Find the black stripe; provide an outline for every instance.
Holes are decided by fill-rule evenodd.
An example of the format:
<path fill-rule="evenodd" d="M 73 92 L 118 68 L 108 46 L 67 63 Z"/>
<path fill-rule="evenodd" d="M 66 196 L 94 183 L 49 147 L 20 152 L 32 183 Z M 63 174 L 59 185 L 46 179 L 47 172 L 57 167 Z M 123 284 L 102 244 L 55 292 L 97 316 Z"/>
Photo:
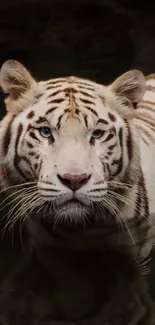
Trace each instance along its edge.
<path fill-rule="evenodd" d="M 142 177 L 141 186 L 143 190 L 144 195 L 145 207 L 145 214 L 148 218 L 149 214 L 149 205 L 147 191 L 145 186 L 145 182 L 143 174 L 142 173 Z"/>
<path fill-rule="evenodd" d="M 34 132 L 31 131 L 29 134 L 29 136 L 33 139 L 39 141 L 37 142 L 41 142 L 36 136 Z"/>
<path fill-rule="evenodd" d="M 114 137 L 114 134 L 112 133 L 110 133 L 105 140 L 102 141 L 102 143 L 109 141 Z"/>
<path fill-rule="evenodd" d="M 97 124 L 102 123 L 106 125 L 109 123 L 109 122 L 103 119 L 99 119 L 97 122 Z"/>
<path fill-rule="evenodd" d="M 83 91 L 80 91 L 80 94 L 85 95 L 83 96 L 89 97 L 93 99 L 95 99 L 95 97 L 87 92 Z"/>
<path fill-rule="evenodd" d="M 47 122 L 46 118 L 42 116 L 40 116 L 36 122 L 37 124 L 41 124 Z"/>
<path fill-rule="evenodd" d="M 65 114 L 63 114 L 59 116 L 57 124 L 57 128 L 60 129 L 60 126 L 61 120 L 64 115 Z"/>
<path fill-rule="evenodd" d="M 48 104 L 57 103 L 58 104 L 64 101 L 66 99 L 62 98 L 57 98 L 59 99 L 52 100 L 48 102 Z"/>
<path fill-rule="evenodd" d="M 8 149 L 10 143 L 11 137 L 11 130 L 12 122 L 14 121 L 15 115 L 13 115 L 9 123 L 4 136 L 3 143 L 3 147 L 4 155 L 7 155 Z"/>
<path fill-rule="evenodd" d="M 89 106 L 85 106 L 83 107 L 90 111 L 96 116 L 98 117 L 98 115 L 96 111 L 90 107 Z"/>
<path fill-rule="evenodd" d="M 50 85 L 46 87 L 46 90 L 57 89 L 58 87 L 61 92 L 61 87 L 60 89 L 61 85 L 62 84 L 58 85 L 60 84 L 56 85 Z"/>
<path fill-rule="evenodd" d="M 132 146 L 132 138 L 130 126 L 127 120 L 125 120 L 125 122 L 127 129 L 128 132 L 127 137 L 127 150 L 129 162 L 131 161 L 133 153 Z"/>
<path fill-rule="evenodd" d="M 121 158 L 117 159 L 114 159 L 111 164 L 112 165 L 117 165 L 119 163 L 120 159 Z"/>
<path fill-rule="evenodd" d="M 71 93 L 71 92 L 75 94 L 76 93 L 79 91 L 74 88 L 70 87 L 71 88 L 65 88 L 62 90 L 66 93 Z"/>
<path fill-rule="evenodd" d="M 53 80 L 49 80 L 47 83 L 48 85 L 52 85 L 59 84 L 66 82 L 66 79 L 60 78 L 61 79 Z"/>
<path fill-rule="evenodd" d="M 34 165 L 34 169 L 37 170 L 38 168 L 38 163 L 35 163 Z"/>
<path fill-rule="evenodd" d="M 34 145 L 31 143 L 27 141 L 26 143 L 29 148 L 34 148 Z"/>
<path fill-rule="evenodd" d="M 116 172 L 112 174 L 112 176 L 116 176 L 118 174 L 122 171 L 123 163 L 123 134 L 122 129 L 121 127 L 118 134 L 119 136 L 119 138 L 121 150 L 121 154 L 120 159 L 116 162 L 118 165 Z"/>
<path fill-rule="evenodd" d="M 91 101 L 87 99 L 80 98 L 81 101 L 85 104 L 93 104 L 94 106 L 94 102 Z"/>
<path fill-rule="evenodd" d="M 27 116 L 28 119 L 30 119 L 34 117 L 34 112 L 32 111 L 30 111 Z"/>
<path fill-rule="evenodd" d="M 88 129 L 88 124 L 87 115 L 84 115 L 84 119 L 85 125 Z"/>
<path fill-rule="evenodd" d="M 116 143 L 113 145 L 108 146 L 108 150 L 113 150 L 117 143 Z"/>
<path fill-rule="evenodd" d="M 19 155 L 18 154 L 18 146 L 21 134 L 22 134 L 23 128 L 22 124 L 20 124 L 17 131 L 17 135 L 15 143 L 15 154 L 14 161 L 14 165 L 16 169 L 21 176 L 28 181 L 30 179 L 27 179 L 27 178 L 24 174 L 19 167 L 19 163 L 21 159 Z"/>
<path fill-rule="evenodd" d="M 51 108 L 46 112 L 46 116 L 47 115 L 51 113 L 55 110 L 59 108 L 60 107 L 56 106 Z"/>
<path fill-rule="evenodd" d="M 76 108 L 75 113 L 75 114 L 79 115 L 80 111 L 80 110 Z"/>
<path fill-rule="evenodd" d="M 48 98 L 50 98 L 56 95 L 61 93 L 62 91 L 63 90 L 58 90 L 56 91 L 51 94 L 50 94 Z"/>
<path fill-rule="evenodd" d="M 76 81 L 76 84 L 78 84 L 78 86 L 84 86 L 88 87 L 92 90 L 94 90 L 94 87 L 93 87 L 88 83 L 81 81 Z"/>
<path fill-rule="evenodd" d="M 116 120 L 116 117 L 111 113 L 110 112 L 108 113 L 109 119 L 113 122 L 117 121 Z"/>
<path fill-rule="evenodd" d="M 94 88 L 90 87 L 91 86 L 87 87 L 83 86 L 82 85 L 77 83 L 79 88 L 82 89 L 87 90 L 94 91 Z"/>

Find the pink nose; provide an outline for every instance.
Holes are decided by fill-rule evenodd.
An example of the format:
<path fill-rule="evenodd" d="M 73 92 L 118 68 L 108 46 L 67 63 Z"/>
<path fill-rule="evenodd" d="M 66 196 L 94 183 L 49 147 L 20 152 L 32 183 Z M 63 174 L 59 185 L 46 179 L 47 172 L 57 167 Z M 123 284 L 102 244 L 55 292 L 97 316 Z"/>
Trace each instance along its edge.
<path fill-rule="evenodd" d="M 87 183 L 91 176 L 92 175 L 89 175 L 85 173 L 78 175 L 74 175 L 66 173 L 66 174 L 62 175 L 64 176 L 57 175 L 58 179 L 60 180 L 62 184 L 66 186 L 73 191 L 75 191 L 79 189 L 84 185 Z"/>

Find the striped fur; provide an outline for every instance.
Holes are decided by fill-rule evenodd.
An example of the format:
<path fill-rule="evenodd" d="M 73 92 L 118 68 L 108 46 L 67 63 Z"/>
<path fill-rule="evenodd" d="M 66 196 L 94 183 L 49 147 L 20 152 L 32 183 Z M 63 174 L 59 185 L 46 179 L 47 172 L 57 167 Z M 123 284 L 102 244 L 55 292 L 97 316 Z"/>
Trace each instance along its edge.
<path fill-rule="evenodd" d="M 155 82 L 154 75 L 147 78 L 145 92 L 145 80 L 142 74 L 136 70 L 126 73 L 109 86 L 103 86 L 91 81 L 73 77 L 53 79 L 43 82 L 36 82 L 25 69 L 17 62 L 9 61 L 1 68 L 1 86 L 8 95 L 6 101 L 7 113 L 0 125 L 0 136 L 1 172 L 2 176 L 1 183 L 4 189 L 22 183 L 36 182 L 35 192 L 37 196 L 36 200 L 29 194 L 29 201 L 24 191 L 20 193 L 21 204 L 17 206 L 19 213 L 15 213 L 11 219 L 12 223 L 17 219 L 26 217 L 30 231 L 41 240 L 45 231 L 45 239 L 48 240 L 48 233 L 53 241 L 59 242 L 70 235 L 70 240 L 65 243 L 73 248 L 90 246 L 101 247 L 107 245 L 130 248 L 134 256 L 141 266 L 142 272 L 146 272 L 152 246 L 152 235 L 154 219 L 155 205 L 154 195 L 155 191 L 155 173 L 154 169 L 155 151 Z M 78 190 L 74 192 L 60 181 L 60 177 L 65 174 L 78 174 L 87 173 L 90 180 Z M 49 127 L 52 133 L 49 138 L 44 138 L 40 133 L 43 127 Z M 94 130 L 101 130 L 101 138 L 94 138 Z M 18 187 L 12 187 L 13 191 L 18 194 Z M 48 215 L 42 219 L 44 209 Z M 84 224 L 86 232 L 80 231 Z M 71 236 L 75 231 L 79 230 L 76 236 Z M 58 231 L 53 232 L 56 223 Z"/>

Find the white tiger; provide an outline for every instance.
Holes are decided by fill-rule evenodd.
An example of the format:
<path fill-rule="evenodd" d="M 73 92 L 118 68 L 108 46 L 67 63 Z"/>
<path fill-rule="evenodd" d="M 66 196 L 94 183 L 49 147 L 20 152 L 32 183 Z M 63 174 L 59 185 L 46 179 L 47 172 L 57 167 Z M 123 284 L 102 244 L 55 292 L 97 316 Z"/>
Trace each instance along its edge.
<path fill-rule="evenodd" d="M 21 203 L 7 222 L 12 225 L 19 218 L 26 218 L 30 229 L 36 228 L 36 232 L 46 228 L 52 232 L 55 225 L 62 236 L 70 236 L 69 228 L 79 230 L 77 236 L 70 238 L 72 247 L 82 246 L 88 246 L 88 237 L 94 240 L 92 245 L 100 245 L 100 241 L 126 246 L 133 247 L 137 254 L 137 246 L 140 259 L 145 258 L 145 264 L 152 245 L 150 237 L 153 230 L 155 206 L 154 194 L 155 190 L 155 172 L 154 168 L 155 154 L 155 84 L 154 75 L 149 76 L 146 82 L 142 73 L 136 69 L 123 74 L 109 86 L 103 86 L 91 81 L 74 77 L 61 78 L 38 82 L 34 80 L 28 71 L 18 62 L 9 60 L 2 66 L 0 81 L 2 89 L 7 95 L 6 101 L 7 113 L 0 125 L 0 136 L 1 172 L 2 176 L 1 183 L 3 189 L 12 188 L 21 199 Z M 19 190 L 18 184 L 24 184 L 29 187 L 24 191 Z M 37 209 L 40 209 L 41 229 L 39 220 L 35 216 Z M 48 213 L 47 218 L 42 218 L 44 207 Z M 79 228 L 85 226 L 85 232 L 81 232 Z M 68 224 L 67 228 L 63 231 L 64 224 Z M 121 232 L 119 228 L 126 230 Z"/>
<path fill-rule="evenodd" d="M 12 206 L 6 218 L 6 225 L 12 227 L 17 220 L 24 222 L 28 228 L 31 236 L 36 241 L 73 250 L 94 250 L 101 251 L 108 247 L 129 251 L 141 267 L 141 273 L 146 275 L 151 257 L 152 246 L 155 236 L 154 232 L 155 214 L 155 171 L 154 167 L 155 155 L 155 74 L 145 78 L 139 70 L 132 70 L 125 73 L 108 86 L 104 86 L 91 81 L 75 77 L 60 78 L 37 82 L 19 62 L 9 60 L 2 66 L 0 74 L 0 84 L 6 96 L 5 100 L 7 112 L 0 125 L 1 186 L 6 193 L 9 201 Z"/>

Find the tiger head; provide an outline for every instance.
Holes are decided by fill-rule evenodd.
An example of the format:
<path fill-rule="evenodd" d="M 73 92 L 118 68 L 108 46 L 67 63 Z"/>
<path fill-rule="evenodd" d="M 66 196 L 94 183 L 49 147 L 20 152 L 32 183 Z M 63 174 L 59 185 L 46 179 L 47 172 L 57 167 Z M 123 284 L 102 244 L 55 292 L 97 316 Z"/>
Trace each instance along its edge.
<path fill-rule="evenodd" d="M 50 218 L 60 220 L 81 221 L 88 217 L 95 209 L 104 208 L 110 210 L 112 199 L 112 187 L 115 193 L 124 183 L 131 184 L 138 179 L 139 171 L 139 156 L 138 135 L 134 136 L 135 129 L 131 123 L 131 117 L 134 113 L 134 107 L 141 99 L 145 90 L 145 78 L 139 70 L 133 70 L 125 73 L 108 86 L 104 86 L 91 81 L 75 77 L 60 78 L 37 82 L 21 63 L 9 60 L 1 67 L 0 82 L 1 86 L 6 96 L 5 100 L 7 113 L 0 125 L 0 143 L 2 187 L 6 188 L 12 186 L 13 192 L 18 184 L 29 184 L 29 191 L 35 189 L 36 199 L 32 196 L 28 202 L 24 193 L 26 206 L 35 201 L 34 208 L 41 206 L 50 206 L 51 211 Z"/>

